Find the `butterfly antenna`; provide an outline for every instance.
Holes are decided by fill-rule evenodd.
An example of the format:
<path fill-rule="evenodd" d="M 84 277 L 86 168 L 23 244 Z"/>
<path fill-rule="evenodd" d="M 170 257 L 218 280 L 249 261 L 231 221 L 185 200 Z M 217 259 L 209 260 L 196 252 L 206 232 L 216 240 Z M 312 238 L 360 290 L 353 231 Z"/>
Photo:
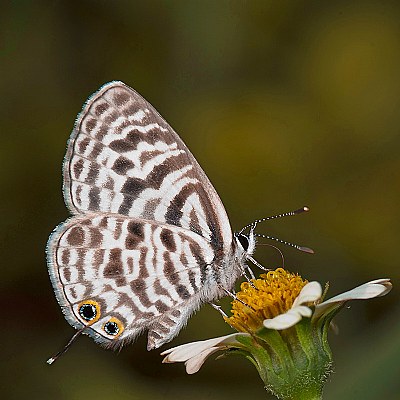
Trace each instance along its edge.
<path fill-rule="evenodd" d="M 313 254 L 314 254 L 314 251 L 310 248 L 304 246 L 300 246 L 274 237 L 262 234 L 254 234 L 255 237 L 260 237 L 276 241 L 285 245 L 289 246 L 306 253 Z"/>
<path fill-rule="evenodd" d="M 240 234 L 245 230 L 250 227 L 255 230 L 255 228 L 258 223 L 270 220 L 284 217 L 288 216 L 292 216 L 296 215 L 309 211 L 309 208 L 306 206 L 303 207 L 296 210 L 276 215 L 259 219 L 256 220 L 242 228 L 240 232 L 238 233 Z"/>
<path fill-rule="evenodd" d="M 57 353 L 57 354 L 50 358 L 46 361 L 49 365 L 53 364 L 58 358 L 66 352 L 75 341 L 83 332 L 85 328 L 85 327 L 76 332 L 62 350 Z"/>

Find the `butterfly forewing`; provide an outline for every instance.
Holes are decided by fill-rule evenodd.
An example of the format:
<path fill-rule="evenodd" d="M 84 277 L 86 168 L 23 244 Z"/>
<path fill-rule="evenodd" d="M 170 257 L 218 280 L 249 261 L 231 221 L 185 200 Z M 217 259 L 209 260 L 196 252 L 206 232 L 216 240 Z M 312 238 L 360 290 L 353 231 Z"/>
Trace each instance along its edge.
<path fill-rule="evenodd" d="M 179 137 L 151 105 L 132 89 L 119 82 L 114 82 L 106 85 L 89 100 L 78 119 L 70 140 L 64 166 L 64 187 L 66 201 L 73 213 L 109 212 L 127 216 L 157 221 L 187 228 L 205 237 L 217 248 L 227 247 L 231 244 L 232 236 L 228 218 L 217 193 L 195 159 Z"/>
<path fill-rule="evenodd" d="M 134 338 L 141 330 L 149 330 L 148 348 L 155 348 L 172 339 L 186 322 L 191 313 L 205 301 L 212 301 L 221 294 L 219 284 L 225 282 L 229 289 L 238 275 L 232 255 L 234 245 L 227 215 L 217 193 L 195 159 L 179 137 L 151 105 L 132 89 L 120 82 L 111 82 L 103 87 L 88 100 L 77 120 L 69 142 L 64 164 L 64 197 L 73 217 L 59 226 L 50 237 L 48 247 L 48 261 L 50 274 L 57 298 L 69 323 L 77 329 L 82 328 L 98 342 L 107 346 L 119 345 Z"/>

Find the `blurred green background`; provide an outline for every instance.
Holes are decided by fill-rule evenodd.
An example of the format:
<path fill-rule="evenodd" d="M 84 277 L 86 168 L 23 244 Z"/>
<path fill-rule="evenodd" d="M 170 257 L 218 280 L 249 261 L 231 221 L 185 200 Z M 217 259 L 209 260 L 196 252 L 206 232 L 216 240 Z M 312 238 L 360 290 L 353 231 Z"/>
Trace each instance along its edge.
<path fill-rule="evenodd" d="M 400 103 L 400 3 L 396 1 L 123 1 L 3 1 L 0 14 L 1 80 L 0 212 L 2 273 L 0 297 L 7 317 L 2 330 L 2 399 L 187 399 L 221 399 L 268 398 L 254 368 L 241 357 L 207 362 L 197 375 L 187 376 L 182 365 L 162 365 L 159 350 L 147 353 L 143 337 L 117 354 L 103 350 L 84 336 L 51 368 L 44 362 L 64 345 L 74 332 L 62 316 L 48 279 L 44 250 L 48 235 L 56 225 L 68 216 L 61 194 L 61 166 L 67 140 L 75 118 L 86 98 L 105 82 L 118 78 L 137 90 L 156 107 L 182 137 L 213 182 L 228 211 L 233 229 L 239 229 L 251 220 L 308 205 L 310 214 L 259 225 L 259 231 L 314 248 L 314 257 L 283 247 L 286 266 L 311 280 L 330 281 L 330 296 L 375 278 L 392 277 L 395 288 L 387 297 L 352 304 L 336 318 L 341 334 L 330 336 L 337 367 L 326 386 L 325 399 L 398 399 L 400 387 L 399 259 L 400 227 Z M 205 305 L 171 345 L 226 334 L 232 331 L 210 307 Z M 259 247 L 255 257 L 266 266 L 279 266 L 282 260 L 271 247 Z"/>

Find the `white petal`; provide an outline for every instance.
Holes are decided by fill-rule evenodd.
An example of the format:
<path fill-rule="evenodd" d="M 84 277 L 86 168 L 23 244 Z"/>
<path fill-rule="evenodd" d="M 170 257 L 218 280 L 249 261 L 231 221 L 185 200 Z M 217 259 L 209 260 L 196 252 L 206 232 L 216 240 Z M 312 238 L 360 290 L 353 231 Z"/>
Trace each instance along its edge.
<path fill-rule="evenodd" d="M 189 374 L 193 374 L 199 371 L 199 370 L 209 356 L 214 353 L 223 349 L 220 347 L 212 347 L 203 351 L 197 355 L 191 358 L 185 363 L 186 367 L 186 372 Z"/>
<path fill-rule="evenodd" d="M 298 312 L 301 316 L 310 318 L 312 315 L 312 311 L 309 307 L 301 305 L 291 309 L 292 312 Z"/>
<path fill-rule="evenodd" d="M 357 287 L 349 291 L 343 293 L 325 301 L 318 305 L 317 305 L 314 313 L 313 318 L 317 318 L 321 315 L 327 313 L 343 304 L 345 302 L 350 300 L 363 299 L 368 299 L 385 295 L 392 289 L 392 285 L 389 279 L 379 279 L 364 284 Z"/>
<path fill-rule="evenodd" d="M 307 283 L 302 289 L 297 298 L 294 300 L 292 308 L 302 304 L 310 302 L 314 302 L 320 299 L 322 295 L 322 288 L 319 282 L 315 281 L 314 281 Z"/>
<path fill-rule="evenodd" d="M 311 309 L 305 306 L 298 306 L 291 309 L 285 313 L 277 316 L 271 319 L 267 319 L 262 322 L 264 326 L 269 329 L 281 330 L 286 329 L 297 324 L 301 320 L 303 316 L 307 317 L 311 317 L 312 313 Z"/>
<path fill-rule="evenodd" d="M 381 284 L 385 286 L 386 288 L 386 290 L 384 291 L 376 297 L 380 297 L 385 295 L 390 292 L 392 288 L 392 284 L 389 278 L 382 278 L 380 279 L 374 280 L 367 283 L 368 284 Z"/>
<path fill-rule="evenodd" d="M 184 362 L 208 349 L 225 344 L 233 344 L 238 343 L 235 338 L 239 335 L 249 335 L 242 333 L 235 333 L 229 335 L 210 339 L 202 341 L 193 342 L 174 347 L 165 351 L 160 354 L 168 356 L 163 359 L 163 363 Z"/>

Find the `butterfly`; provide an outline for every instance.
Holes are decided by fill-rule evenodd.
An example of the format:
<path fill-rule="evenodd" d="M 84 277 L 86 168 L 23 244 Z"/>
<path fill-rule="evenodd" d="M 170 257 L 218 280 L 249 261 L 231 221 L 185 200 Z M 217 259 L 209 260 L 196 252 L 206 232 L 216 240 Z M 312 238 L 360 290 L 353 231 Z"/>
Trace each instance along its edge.
<path fill-rule="evenodd" d="M 56 228 L 50 236 L 47 247 L 47 258 L 49 273 L 57 300 L 67 321 L 78 331 L 70 342 L 80 333 L 87 334 L 104 347 L 115 348 L 132 341 L 143 331 L 148 331 L 148 349 L 154 349 L 173 339 L 187 322 L 188 318 L 204 303 L 211 303 L 230 292 L 240 276 L 244 275 L 255 248 L 254 224 L 250 226 L 250 233 L 233 233 L 224 207 L 216 191 L 192 154 L 177 134 L 152 106 L 134 90 L 121 82 L 114 81 L 104 85 L 88 99 L 77 119 L 68 143 L 63 166 L 63 190 L 65 202 L 72 216 Z M 57 357 L 52 357 L 47 363 L 53 362 Z"/>

